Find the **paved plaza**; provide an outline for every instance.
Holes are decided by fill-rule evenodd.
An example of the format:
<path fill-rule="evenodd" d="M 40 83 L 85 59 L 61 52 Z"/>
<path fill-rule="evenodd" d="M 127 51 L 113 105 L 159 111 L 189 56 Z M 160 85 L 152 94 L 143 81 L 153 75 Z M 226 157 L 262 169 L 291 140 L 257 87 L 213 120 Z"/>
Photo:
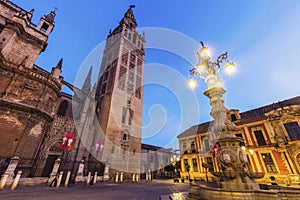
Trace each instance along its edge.
<path fill-rule="evenodd" d="M 48 200 L 52 199 L 75 200 L 88 200 L 90 199 L 97 200 L 158 200 L 162 196 L 172 194 L 176 194 L 182 192 L 187 192 L 189 189 L 189 185 L 186 183 L 174 183 L 170 180 L 156 180 L 151 183 L 147 183 L 142 181 L 141 183 L 124 183 L 120 184 L 105 182 L 107 183 L 98 183 L 95 185 L 88 186 L 83 184 L 79 185 L 72 185 L 66 188 L 62 187 L 58 188 L 54 188 L 43 185 L 44 186 L 23 186 L 17 187 L 16 191 L 12 191 L 7 188 L 0 192 L 0 199 L 11 200 Z"/>

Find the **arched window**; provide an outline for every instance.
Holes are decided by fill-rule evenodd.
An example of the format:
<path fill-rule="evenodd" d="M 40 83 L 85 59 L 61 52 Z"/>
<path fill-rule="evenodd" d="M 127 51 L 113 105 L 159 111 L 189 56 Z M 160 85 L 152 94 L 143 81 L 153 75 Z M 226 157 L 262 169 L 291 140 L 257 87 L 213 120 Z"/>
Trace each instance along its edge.
<path fill-rule="evenodd" d="M 59 116 L 65 116 L 66 114 L 66 112 L 68 108 L 68 102 L 65 100 L 60 103 L 59 108 L 57 114 Z"/>
<path fill-rule="evenodd" d="M 130 139 L 130 138 L 129 134 L 127 130 L 126 130 L 122 132 L 122 143 L 124 144 L 128 144 Z"/>

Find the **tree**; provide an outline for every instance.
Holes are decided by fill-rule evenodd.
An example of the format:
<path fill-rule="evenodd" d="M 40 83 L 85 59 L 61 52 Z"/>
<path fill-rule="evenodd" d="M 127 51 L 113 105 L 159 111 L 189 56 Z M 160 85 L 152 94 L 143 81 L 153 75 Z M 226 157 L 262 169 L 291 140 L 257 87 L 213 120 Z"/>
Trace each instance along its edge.
<path fill-rule="evenodd" d="M 202 167 L 205 168 L 206 176 L 206 182 L 208 182 L 208 168 L 210 168 L 210 165 L 207 163 L 202 163 Z"/>

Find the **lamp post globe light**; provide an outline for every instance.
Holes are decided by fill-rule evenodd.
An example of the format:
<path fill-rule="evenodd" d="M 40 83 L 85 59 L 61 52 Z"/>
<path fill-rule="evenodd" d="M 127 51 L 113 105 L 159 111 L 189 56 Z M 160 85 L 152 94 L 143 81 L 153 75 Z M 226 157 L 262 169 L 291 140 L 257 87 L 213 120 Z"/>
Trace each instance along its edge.
<path fill-rule="evenodd" d="M 247 170 L 249 164 L 247 159 L 246 159 L 240 146 L 244 142 L 242 138 L 236 137 L 235 132 L 236 134 L 238 130 L 236 126 L 230 119 L 229 111 L 225 106 L 222 96 L 226 91 L 224 90 L 222 80 L 217 76 L 223 66 L 228 74 L 233 74 L 235 71 L 235 64 L 228 60 L 228 53 L 226 52 L 217 57 L 216 61 L 212 61 L 210 51 L 208 47 L 204 46 L 203 42 L 201 42 L 201 48 L 197 53 L 199 61 L 190 71 L 191 78 L 187 84 L 193 89 L 196 87 L 196 82 L 193 76 L 197 76 L 206 81 L 207 89 L 204 93 L 210 100 L 211 110 L 210 114 L 213 119 L 212 125 L 209 131 L 213 133 L 211 137 L 211 141 L 216 142 L 217 148 L 217 159 L 221 167 L 221 172 L 211 172 L 215 176 L 222 177 L 221 187 L 225 189 L 241 189 L 239 190 L 256 189 L 260 188 L 254 180 L 256 178 L 260 178 L 265 175 L 261 172 L 254 172 Z"/>

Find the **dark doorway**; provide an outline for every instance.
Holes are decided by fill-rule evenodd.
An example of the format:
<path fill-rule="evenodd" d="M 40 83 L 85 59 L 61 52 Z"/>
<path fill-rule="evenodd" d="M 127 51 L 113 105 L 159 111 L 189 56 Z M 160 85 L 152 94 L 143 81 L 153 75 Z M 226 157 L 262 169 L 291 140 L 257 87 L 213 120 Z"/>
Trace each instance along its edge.
<path fill-rule="evenodd" d="M 52 171 L 55 161 L 59 156 L 57 155 L 48 155 L 48 157 L 42 173 L 42 177 L 49 177 L 49 176 Z"/>

